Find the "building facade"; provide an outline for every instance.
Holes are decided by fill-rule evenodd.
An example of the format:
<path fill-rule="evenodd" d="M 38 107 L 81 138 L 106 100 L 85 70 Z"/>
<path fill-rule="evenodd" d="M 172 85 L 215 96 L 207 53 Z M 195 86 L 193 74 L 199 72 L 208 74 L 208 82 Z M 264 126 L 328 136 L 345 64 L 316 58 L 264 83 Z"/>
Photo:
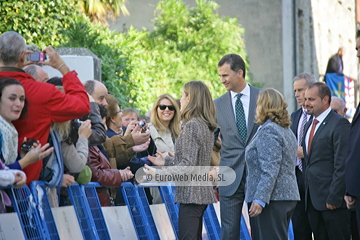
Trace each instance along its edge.
<path fill-rule="evenodd" d="M 264 88 L 269 87 L 275 88 L 283 93 L 291 111 L 297 108 L 293 93 L 293 84 L 292 80 L 295 75 L 304 72 L 312 73 L 320 80 L 322 80 L 329 58 L 336 53 L 339 47 L 344 46 L 347 50 L 343 60 L 344 64 L 344 74 L 357 80 L 358 72 L 358 61 L 355 54 L 356 12 L 354 0 L 232 0 L 215 0 L 220 6 L 217 14 L 237 18 L 239 23 L 245 30 L 244 36 L 250 67 L 250 75 L 254 81 L 262 83 Z M 111 29 L 121 31 L 132 26 L 138 29 L 146 28 L 150 30 L 154 27 L 151 20 L 154 16 L 154 11 L 158 0 L 131 0 L 126 4 L 131 16 L 121 16 L 115 23 L 111 25 Z M 189 7 L 195 6 L 195 0 L 184 0 Z"/>

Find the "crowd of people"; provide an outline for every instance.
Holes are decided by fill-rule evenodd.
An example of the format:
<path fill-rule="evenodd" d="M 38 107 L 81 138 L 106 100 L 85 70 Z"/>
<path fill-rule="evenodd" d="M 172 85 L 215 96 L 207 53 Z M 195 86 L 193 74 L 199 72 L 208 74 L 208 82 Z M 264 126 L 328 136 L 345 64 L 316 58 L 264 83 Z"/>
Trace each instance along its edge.
<path fill-rule="evenodd" d="M 294 95 L 300 108 L 290 115 L 287 110 L 288 105 L 280 92 L 272 88 L 264 89 L 255 88 L 246 82 L 246 69 L 244 60 L 238 54 L 228 54 L 221 58 L 218 64 L 218 75 L 226 90 L 225 94 L 214 100 L 207 86 L 202 81 L 190 81 L 183 86 L 181 99 L 177 100 L 168 94 L 161 95 L 155 100 L 147 123 L 135 109 L 121 109 L 120 103 L 99 80 L 91 80 L 81 83 L 75 71 L 71 71 L 59 54 L 50 46 L 43 50 L 49 60 L 41 63 L 58 70 L 63 76 L 50 78 L 41 66 L 26 60 L 27 51 L 25 41 L 20 34 L 11 31 L 0 34 L 0 185 L 19 187 L 36 180 L 45 181 L 51 206 L 56 207 L 69 204 L 65 188 L 74 183 L 85 184 L 91 181 L 100 183 L 103 187 L 97 189 L 101 206 L 112 206 L 124 203 L 118 187 L 125 181 L 134 181 L 134 174 L 141 168 L 147 174 L 166 171 L 176 175 L 177 168 L 158 170 L 151 166 L 203 166 L 218 165 L 232 168 L 236 174 L 235 182 L 224 186 L 177 186 L 175 200 L 179 205 L 179 239 L 202 239 L 203 214 L 208 205 L 218 201 L 220 195 L 221 239 L 240 239 L 240 222 L 244 201 L 248 206 L 252 239 L 286 239 L 290 220 L 292 220 L 295 239 L 305 240 L 348 239 L 359 239 L 358 226 L 360 214 L 360 204 L 356 204 L 360 191 L 360 164 L 357 144 L 360 140 L 358 120 L 360 109 L 356 111 L 351 123 L 345 118 L 346 109 L 343 99 L 331 96 L 330 88 L 324 83 L 317 82 L 312 74 L 304 73 L 295 76 L 293 80 Z M 11 203 L 5 190 L 0 191 L 0 213 L 11 211 Z M 162 203 L 159 191 L 155 188 L 148 188 L 146 192 L 150 204 Z M 221 147 L 219 161 L 213 161 L 214 150 Z M 360 30 L 357 34 L 357 57 L 360 57 Z"/>

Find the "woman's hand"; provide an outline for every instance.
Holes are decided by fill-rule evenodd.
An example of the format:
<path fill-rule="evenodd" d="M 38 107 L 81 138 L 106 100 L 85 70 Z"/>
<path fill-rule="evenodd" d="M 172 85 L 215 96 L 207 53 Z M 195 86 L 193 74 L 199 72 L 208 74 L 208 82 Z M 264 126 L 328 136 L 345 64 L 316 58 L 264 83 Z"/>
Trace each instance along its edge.
<path fill-rule="evenodd" d="M 263 208 L 262 207 L 260 204 L 254 202 L 253 201 L 249 210 L 249 216 L 251 217 L 255 217 L 259 215 L 260 214 L 261 214 Z"/>
<path fill-rule="evenodd" d="M 46 150 L 49 146 L 49 143 L 46 143 L 43 147 L 39 142 L 34 144 L 32 148 L 25 156 L 26 157 L 30 160 L 30 164 L 34 163 L 44 158 L 53 152 L 54 148 L 52 147 Z"/>
<path fill-rule="evenodd" d="M 88 139 L 91 135 L 92 131 L 91 126 L 91 120 L 87 120 L 85 121 L 81 124 L 79 129 L 78 132 L 79 137 L 82 137 Z"/>
<path fill-rule="evenodd" d="M 147 150 L 149 146 L 150 142 L 150 139 L 148 139 L 148 141 L 142 144 L 138 145 L 132 147 L 133 151 L 137 152 L 141 152 Z"/>
<path fill-rule="evenodd" d="M 156 156 L 157 157 L 150 156 L 149 154 L 148 158 L 153 164 L 159 166 L 163 166 L 165 163 L 165 157 L 162 152 L 157 151 Z"/>
<path fill-rule="evenodd" d="M 75 184 L 75 178 L 71 175 L 67 174 L 63 174 L 62 185 L 60 186 L 65 187 L 67 187 L 73 184 L 74 182 Z"/>
<path fill-rule="evenodd" d="M 21 172 L 16 172 L 15 174 L 14 172 L 15 180 L 13 185 L 15 188 L 19 188 L 25 185 L 27 177 L 26 179 L 26 177 L 25 173 Z"/>
<path fill-rule="evenodd" d="M 154 177 L 156 172 L 156 169 L 147 165 L 146 163 L 143 168 L 143 170 L 146 175 L 150 175 Z"/>
<path fill-rule="evenodd" d="M 121 177 L 122 181 L 124 182 L 134 177 L 134 174 L 131 172 L 130 167 L 128 167 L 122 170 L 119 170 Z"/>
<path fill-rule="evenodd" d="M 22 169 L 23 169 L 29 165 L 34 163 L 44 158 L 53 152 L 54 148 L 52 147 L 46 150 L 49 146 L 49 143 L 48 143 L 43 146 L 38 142 L 36 143 L 34 143 L 33 146 L 29 152 L 25 154 L 25 155 L 21 160 L 20 158 L 19 163 Z"/>

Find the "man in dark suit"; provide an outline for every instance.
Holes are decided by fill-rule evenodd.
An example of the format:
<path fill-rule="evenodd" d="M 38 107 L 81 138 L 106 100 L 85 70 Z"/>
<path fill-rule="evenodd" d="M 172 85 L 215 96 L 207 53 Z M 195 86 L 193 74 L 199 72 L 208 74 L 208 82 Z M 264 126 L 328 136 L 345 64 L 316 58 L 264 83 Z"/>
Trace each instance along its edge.
<path fill-rule="evenodd" d="M 336 73 L 342 75 L 343 75 L 343 71 L 344 67 L 343 62 L 343 57 L 345 53 L 345 49 L 344 47 L 340 47 L 338 50 L 337 54 L 333 55 L 329 60 L 327 66 L 326 73 L 324 77 L 324 80 L 326 84 L 327 78 L 326 74 L 329 73 Z"/>
<path fill-rule="evenodd" d="M 313 115 L 313 120 L 308 122 L 305 127 L 306 131 L 303 142 L 303 147 L 305 163 L 305 206 L 308 213 L 309 221 L 312 230 L 314 234 L 315 240 L 345 240 L 350 239 L 350 220 L 344 197 L 346 191 L 345 186 L 345 165 L 350 124 L 348 120 L 331 110 L 330 106 L 331 98 L 330 88 L 325 84 L 318 82 L 308 87 L 305 93 L 305 105 L 309 114 Z"/>
<path fill-rule="evenodd" d="M 340 47 L 338 50 L 337 54 L 334 55 L 329 59 L 326 71 L 326 73 L 334 73 L 343 74 L 343 70 L 344 66 L 343 65 L 343 61 L 342 59 L 345 53 L 345 49 L 344 47 Z"/>
<path fill-rule="evenodd" d="M 222 234 L 221 239 L 226 240 L 236 240 L 240 239 L 240 222 L 243 203 L 245 196 L 244 188 L 245 186 L 245 148 L 252 138 L 258 127 L 255 123 L 255 118 L 256 102 L 260 89 L 251 86 L 245 82 L 246 70 L 244 61 L 239 55 L 233 54 L 227 54 L 218 62 L 218 72 L 221 82 L 225 87 L 228 92 L 215 100 L 217 119 L 217 124 L 219 125 L 222 142 L 220 166 L 227 166 L 232 168 L 236 173 L 236 179 L 231 185 L 219 187 L 220 203 Z"/>
<path fill-rule="evenodd" d="M 310 115 L 308 115 L 304 105 L 305 105 L 305 92 L 308 87 L 316 82 L 316 80 L 314 76 L 305 72 L 294 77 L 294 94 L 297 102 L 300 107 L 299 109 L 291 114 L 291 123 L 292 121 L 291 129 L 295 135 L 298 141 L 298 149 L 296 161 L 296 166 L 295 171 L 301 200 L 297 204 L 293 214 L 292 219 L 294 235 L 294 240 L 312 240 L 312 233 L 309 222 L 307 213 L 305 210 L 305 188 L 304 169 L 305 165 L 303 161 L 304 155 L 303 153 L 302 142 L 304 134 L 304 129 L 305 125 L 310 119 Z"/>
<path fill-rule="evenodd" d="M 360 197 L 360 139 L 360 103 L 359 103 L 352 121 L 350 129 L 350 134 L 349 138 L 348 149 L 349 149 L 346 163 L 346 168 L 345 172 L 347 196 L 345 196 L 345 199 L 349 208 L 352 208 L 356 206 L 357 219 L 358 225 L 358 229 L 360 229 L 360 205 L 359 201 Z M 356 37 L 356 44 L 357 56 L 360 60 L 360 30 L 357 30 Z"/>

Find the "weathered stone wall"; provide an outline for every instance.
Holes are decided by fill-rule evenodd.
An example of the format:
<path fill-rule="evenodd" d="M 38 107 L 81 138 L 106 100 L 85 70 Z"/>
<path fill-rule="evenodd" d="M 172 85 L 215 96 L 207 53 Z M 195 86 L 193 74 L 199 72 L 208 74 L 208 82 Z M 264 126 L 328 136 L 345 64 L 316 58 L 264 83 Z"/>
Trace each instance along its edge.
<path fill-rule="evenodd" d="M 328 59 L 335 54 L 340 46 L 344 46 L 347 50 L 343 59 L 344 63 L 344 74 L 352 78 L 357 79 L 357 75 L 358 71 L 357 66 L 357 61 L 355 48 L 356 42 L 355 33 L 356 35 L 355 8 L 355 0 L 312 0 L 312 10 L 314 33 L 314 40 L 316 49 L 317 61 L 311 64 L 318 64 L 319 74 L 324 75 L 327 65 Z M 303 3 L 307 1 L 302 0 Z"/>

